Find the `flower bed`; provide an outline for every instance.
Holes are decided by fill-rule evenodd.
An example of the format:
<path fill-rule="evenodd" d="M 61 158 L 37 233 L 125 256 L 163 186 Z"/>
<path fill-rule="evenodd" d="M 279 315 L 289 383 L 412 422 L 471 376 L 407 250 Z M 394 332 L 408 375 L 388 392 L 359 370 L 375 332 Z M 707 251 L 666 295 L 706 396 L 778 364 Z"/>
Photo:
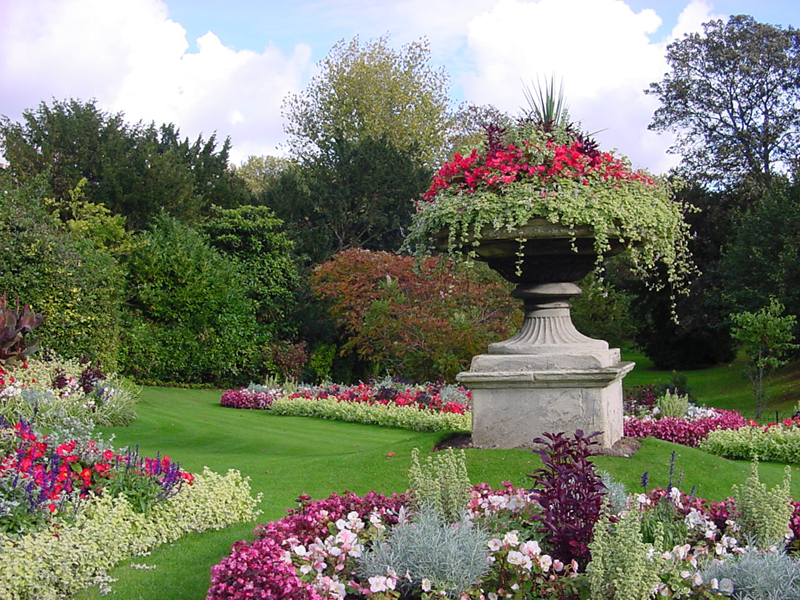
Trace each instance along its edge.
<path fill-rule="evenodd" d="M 708 437 L 700 443 L 700 448 L 710 453 L 728 458 L 749 460 L 756 458 L 761 460 L 796 464 L 800 463 L 800 418 L 791 418 L 778 423 L 772 423 L 765 425 L 760 425 L 751 419 L 746 425 L 726 431 L 717 431 L 709 433 Z"/>
<path fill-rule="evenodd" d="M 37 423 L 45 428 L 63 423 L 67 417 L 106 426 L 127 426 L 135 417 L 135 406 L 139 396 L 138 388 L 112 374 L 105 374 L 100 365 L 88 361 L 66 360 L 52 356 L 47 360 L 29 359 L 25 362 L 12 365 L 0 366 L 0 415 L 11 421 L 21 417 L 31 422 L 35 413 Z"/>
<path fill-rule="evenodd" d="M 402 573 L 387 571 L 387 575 L 359 578 L 358 560 L 368 548 L 383 539 L 386 531 L 407 520 L 411 514 L 408 495 L 386 497 L 371 493 L 363 498 L 350 494 L 314 501 L 304 496 L 299 506 L 282 519 L 259 526 L 255 529 L 256 541 L 235 543 L 230 555 L 214 567 L 207 600 L 273 600 L 313 600 L 343 598 L 399 598 L 401 586 L 410 584 Z M 544 542 L 530 537 L 529 516 L 539 509 L 535 493 L 506 484 L 497 491 L 482 483 L 474 487 L 469 505 L 469 520 L 486 529 L 485 555 L 491 569 L 478 586 L 457 597 L 474 599 L 521 598 L 523 589 L 531 597 L 582 597 L 580 590 L 586 588 L 587 574 L 578 572 L 576 563 L 567 564 L 549 553 Z M 674 491 L 668 500 L 675 505 L 676 522 L 692 521 L 695 533 L 691 545 L 682 544 L 657 558 L 663 581 L 661 589 L 672 598 L 672 591 L 681 590 L 684 598 L 707 598 L 716 596 L 712 589 L 718 582 L 704 583 L 698 575 L 698 559 L 711 553 L 719 557 L 727 556 L 737 547 L 736 540 L 728 535 L 732 522 L 724 512 L 727 508 Z M 444 597 L 431 581 L 417 581 L 417 593 L 402 597 L 431 599 Z M 637 509 L 643 512 L 653 509 L 668 493 L 662 489 L 656 489 L 644 496 Z M 724 515 L 721 528 L 714 525 Z M 555 596 L 558 592 L 576 595 Z"/>
<path fill-rule="evenodd" d="M 85 440 L 54 441 L 21 421 L 12 426 L 0 418 L 0 597 L 10 600 L 64 598 L 84 587 L 107 580 L 103 572 L 121 559 L 176 539 L 189 532 L 221 527 L 256 517 L 255 507 L 259 500 L 251 497 L 249 483 L 233 470 L 223 477 L 207 470 L 199 476 L 186 472 L 165 456 L 143 457 L 135 450 L 116 451 L 103 441 Z"/>
<path fill-rule="evenodd" d="M 681 417 L 665 416 L 658 407 L 658 394 L 652 385 L 627 391 L 624 402 L 625 413 L 623 426 L 625 436 L 638 438 L 653 437 L 671 442 L 693 447 L 698 447 L 711 431 L 733 429 L 738 429 L 746 425 L 746 420 L 736 411 L 699 407 L 687 402 L 685 415 Z"/>
<path fill-rule="evenodd" d="M 221 406 L 248 409 L 268 409 L 277 414 L 289 416 L 308 416 L 387 426 L 400 427 L 420 431 L 471 431 L 470 392 L 461 387 L 427 384 L 420 386 L 408 386 L 392 382 L 384 381 L 347 386 L 332 384 L 320 386 L 302 386 L 295 391 L 288 392 L 279 387 L 251 386 L 237 390 L 228 390 L 222 394 Z"/>
<path fill-rule="evenodd" d="M 373 598 L 377 600 L 455 598 L 462 600 L 496 600 L 500 598 L 583 599 L 648 598 L 652 589 L 669 598 L 719 598 L 733 583 L 703 576 L 705 567 L 741 552 L 735 535 L 739 530 L 735 502 L 710 503 L 671 487 L 626 496 L 621 507 L 598 509 L 607 493 L 587 459 L 593 440 L 577 431 L 573 441 L 558 433 L 546 439 L 542 468 L 534 473 L 534 490 L 516 488 L 506 482 L 499 490 L 482 483 L 473 487 L 457 473 L 466 470 L 464 453 L 433 453 L 422 466 L 414 454 L 409 477 L 418 491 L 387 497 L 372 492 L 363 498 L 350 493 L 316 501 L 304 496 L 285 518 L 256 527 L 256 541 L 236 543 L 230 555 L 212 569 L 212 580 L 206 600 L 261 599 L 304 600 Z M 572 544 L 561 538 L 551 525 L 569 519 L 572 499 L 599 506 L 594 518 L 587 512 L 579 518 L 591 526 L 569 528 Z M 755 464 L 753 476 L 744 485 L 746 498 L 760 487 Z M 785 501 L 773 490 L 767 511 Z M 783 528 L 788 530 L 790 511 L 784 510 Z M 576 553 L 575 548 L 586 548 L 591 554 Z M 800 521 L 796 504 L 792 519 Z"/>

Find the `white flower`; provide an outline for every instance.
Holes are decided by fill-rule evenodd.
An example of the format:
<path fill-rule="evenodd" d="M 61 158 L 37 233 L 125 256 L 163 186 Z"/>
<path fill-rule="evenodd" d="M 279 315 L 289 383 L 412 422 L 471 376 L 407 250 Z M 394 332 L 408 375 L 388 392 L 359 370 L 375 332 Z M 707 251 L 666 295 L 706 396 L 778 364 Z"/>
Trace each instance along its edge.
<path fill-rule="evenodd" d="M 533 556 L 541 554 L 541 549 L 537 541 L 529 541 L 522 543 L 519 547 L 520 551 L 529 556 Z"/>
<path fill-rule="evenodd" d="M 517 496 L 514 496 L 509 499 L 508 503 L 507 508 L 512 511 L 518 511 L 525 507 L 525 501 L 521 498 Z"/>
<path fill-rule="evenodd" d="M 732 594 L 734 590 L 734 586 L 732 581 L 728 578 L 724 578 L 719 581 L 719 591 L 728 594 Z"/>
<path fill-rule="evenodd" d="M 421 582 L 421 589 L 425 592 L 430 592 L 432 588 L 432 585 L 430 580 L 426 578 L 423 578 Z"/>
<path fill-rule="evenodd" d="M 538 557 L 539 566 L 541 567 L 543 571 L 548 571 L 552 564 L 552 559 L 549 555 L 545 554 Z"/>
<path fill-rule="evenodd" d="M 508 559 L 507 559 L 510 564 L 521 566 L 524 570 L 530 570 L 532 563 L 530 557 L 524 555 L 520 552 L 516 551 L 510 551 L 508 554 Z"/>
<path fill-rule="evenodd" d="M 325 575 L 320 581 L 320 585 L 321 591 L 326 592 L 326 595 L 330 597 L 332 595 L 338 598 L 343 599 L 345 596 L 346 592 L 344 584 Z"/>
<path fill-rule="evenodd" d="M 689 552 L 691 548 L 690 544 L 686 544 L 682 546 L 675 546 L 673 549 L 673 553 L 681 560 L 685 560 L 688 556 Z"/>
<path fill-rule="evenodd" d="M 514 530 L 507 533 L 506 534 L 503 539 L 504 544 L 515 546 L 515 545 L 519 544 L 518 531 Z"/>
<path fill-rule="evenodd" d="M 493 552 L 494 552 L 498 551 L 501 547 L 501 542 L 500 540 L 495 538 L 488 541 L 487 544 L 488 548 Z"/>
<path fill-rule="evenodd" d="M 698 572 L 692 576 L 692 581 L 693 585 L 698 586 L 702 585 L 703 581 L 703 579 L 700 573 Z"/>
<path fill-rule="evenodd" d="M 395 579 L 391 577 L 380 576 L 369 577 L 368 581 L 370 585 L 370 591 L 374 593 L 383 591 L 394 590 L 395 588 Z"/>
<path fill-rule="evenodd" d="M 300 568 L 301 573 L 306 574 L 310 573 L 312 571 L 312 567 L 308 564 L 303 564 Z"/>
<path fill-rule="evenodd" d="M 293 550 L 297 556 L 302 557 L 308 556 L 308 552 L 304 545 L 298 545 L 293 547 Z"/>

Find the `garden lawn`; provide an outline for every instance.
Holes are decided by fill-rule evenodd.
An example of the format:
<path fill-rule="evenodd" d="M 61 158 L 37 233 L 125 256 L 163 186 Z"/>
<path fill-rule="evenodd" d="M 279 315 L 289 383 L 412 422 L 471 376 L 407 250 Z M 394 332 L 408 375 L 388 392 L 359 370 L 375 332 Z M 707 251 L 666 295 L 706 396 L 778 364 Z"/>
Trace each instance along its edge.
<path fill-rule="evenodd" d="M 745 375 L 746 358 L 740 354 L 735 361 L 707 369 L 681 371 L 686 376 L 689 388 L 699 403 L 717 408 L 738 411 L 747 418 L 754 417 L 754 402 L 751 382 Z M 774 374 L 767 387 L 769 400 L 767 407 L 761 418 L 761 422 L 775 421 L 790 417 L 795 411 L 795 405 L 800 399 L 800 360 L 787 365 Z M 623 360 L 636 362 L 636 368 L 625 378 L 624 383 L 627 388 L 642 385 L 669 383 L 673 372 L 656 370 L 652 362 L 640 353 L 625 351 L 623 355 Z M 775 411 L 779 411 L 779 419 L 775 418 Z"/>
<path fill-rule="evenodd" d="M 144 388 L 137 410 L 137 418 L 130 427 L 103 428 L 107 437 L 114 433 L 116 446 L 138 444 L 143 455 L 166 454 L 194 473 L 206 466 L 222 474 L 232 467 L 250 477 L 254 492 L 264 492 L 262 522 L 282 517 L 302 492 L 317 498 L 348 490 L 363 494 L 371 490 L 386 494 L 405 491 L 408 486 L 407 473 L 413 447 L 429 452 L 445 435 L 307 418 L 273 416 L 270 412 L 229 409 L 219 406 L 220 391 Z M 208 587 L 210 568 L 228 554 L 233 542 L 252 538 L 253 522 L 221 530 L 188 536 L 147 556 L 125 561 L 110 574 L 120 580 L 112 585 L 116 600 L 202 600 Z M 731 483 L 742 483 L 749 473 L 749 464 L 717 458 L 691 448 L 649 439 L 632 459 L 597 457 L 595 462 L 629 487 L 629 491 L 640 491 L 642 472 L 649 471 L 649 487 L 668 485 L 670 454 L 676 450 L 676 474 L 684 472 L 681 488 L 687 491 L 697 484 L 697 495 L 717 501 L 729 496 Z M 496 486 L 506 479 L 518 486 L 529 486 L 527 475 L 539 466 L 538 457 L 528 450 L 466 450 L 469 473 L 473 484 L 484 481 Z M 766 463 L 762 465 L 762 480 L 771 486 L 780 482 L 783 466 Z M 101 598 L 95 588 L 78 594 L 79 599 Z M 800 499 L 800 471 L 793 482 L 793 496 Z M 131 568 L 131 563 L 157 567 L 153 569 Z"/>

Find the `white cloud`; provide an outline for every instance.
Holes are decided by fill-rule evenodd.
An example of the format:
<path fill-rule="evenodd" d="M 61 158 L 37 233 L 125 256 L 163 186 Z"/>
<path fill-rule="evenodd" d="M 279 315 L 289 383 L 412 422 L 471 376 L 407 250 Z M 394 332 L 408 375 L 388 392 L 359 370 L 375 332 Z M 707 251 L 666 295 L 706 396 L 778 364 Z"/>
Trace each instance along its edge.
<path fill-rule="evenodd" d="M 590 131 L 605 130 L 597 136 L 604 147 L 618 148 L 638 165 L 659 173 L 678 163 L 676 157 L 664 155 L 673 137 L 649 132 L 647 126 L 658 104 L 656 99 L 642 92 L 651 82 L 659 80 L 668 69 L 664 56 L 665 44 L 651 41 L 649 37 L 661 26 L 661 19 L 652 8 L 635 13 L 623 0 L 500 0 L 491 11 L 474 18 L 469 24 L 468 44 L 475 55 L 476 71 L 463 80 L 465 96 L 474 103 L 490 103 L 516 114 L 525 103 L 522 86 L 555 73 L 557 81 L 562 78 L 572 117 Z M 683 12 L 675 34 L 698 29 L 710 9 L 704 1 L 694 1 Z"/>
<path fill-rule="evenodd" d="M 211 31 L 198 40 L 198 51 L 190 54 L 185 29 L 168 18 L 167 7 L 159 0 L 128 0 L 119 3 L 106 0 L 28 0 L 24 2 L 0 3 L 0 113 L 19 120 L 23 109 L 36 107 L 39 102 L 72 97 L 87 100 L 95 98 L 104 110 L 125 112 L 128 121 L 174 122 L 185 136 L 195 137 L 202 133 L 206 138 L 216 130 L 219 140 L 232 136 L 234 163 L 243 160 L 248 155 L 272 152 L 283 139 L 280 105 L 287 92 L 299 90 L 310 65 L 310 48 L 299 43 L 290 57 L 271 45 L 261 53 L 233 50 L 224 46 Z"/>

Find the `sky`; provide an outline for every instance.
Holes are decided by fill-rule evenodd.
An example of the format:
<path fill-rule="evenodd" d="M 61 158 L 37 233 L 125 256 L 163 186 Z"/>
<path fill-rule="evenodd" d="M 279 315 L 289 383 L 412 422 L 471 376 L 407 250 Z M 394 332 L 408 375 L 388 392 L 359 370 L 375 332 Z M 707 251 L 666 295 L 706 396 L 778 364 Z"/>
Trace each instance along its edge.
<path fill-rule="evenodd" d="M 249 156 L 286 153 L 281 105 L 288 94 L 301 92 L 317 71 L 317 64 L 337 41 L 359 37 L 363 42 L 386 35 L 394 48 L 425 37 L 431 48 L 431 66 L 447 70 L 453 103 L 491 104 L 514 115 L 525 105 L 523 87 L 551 75 L 562 81 L 572 118 L 594 133 L 604 149 L 617 149 L 639 166 L 660 174 L 678 163 L 678 156 L 667 153 L 674 137 L 647 130 L 659 100 L 642 92 L 666 73 L 665 45 L 689 32 L 702 31 L 701 23 L 735 14 L 749 14 L 758 21 L 783 26 L 800 26 L 800 3 L 795 0 L 136 0 L 0 0 L 0 114 L 19 122 L 23 111 L 56 99 L 95 100 L 103 111 L 124 113 L 129 122 L 175 123 L 185 137 L 231 137 L 231 162 L 238 165 Z"/>

